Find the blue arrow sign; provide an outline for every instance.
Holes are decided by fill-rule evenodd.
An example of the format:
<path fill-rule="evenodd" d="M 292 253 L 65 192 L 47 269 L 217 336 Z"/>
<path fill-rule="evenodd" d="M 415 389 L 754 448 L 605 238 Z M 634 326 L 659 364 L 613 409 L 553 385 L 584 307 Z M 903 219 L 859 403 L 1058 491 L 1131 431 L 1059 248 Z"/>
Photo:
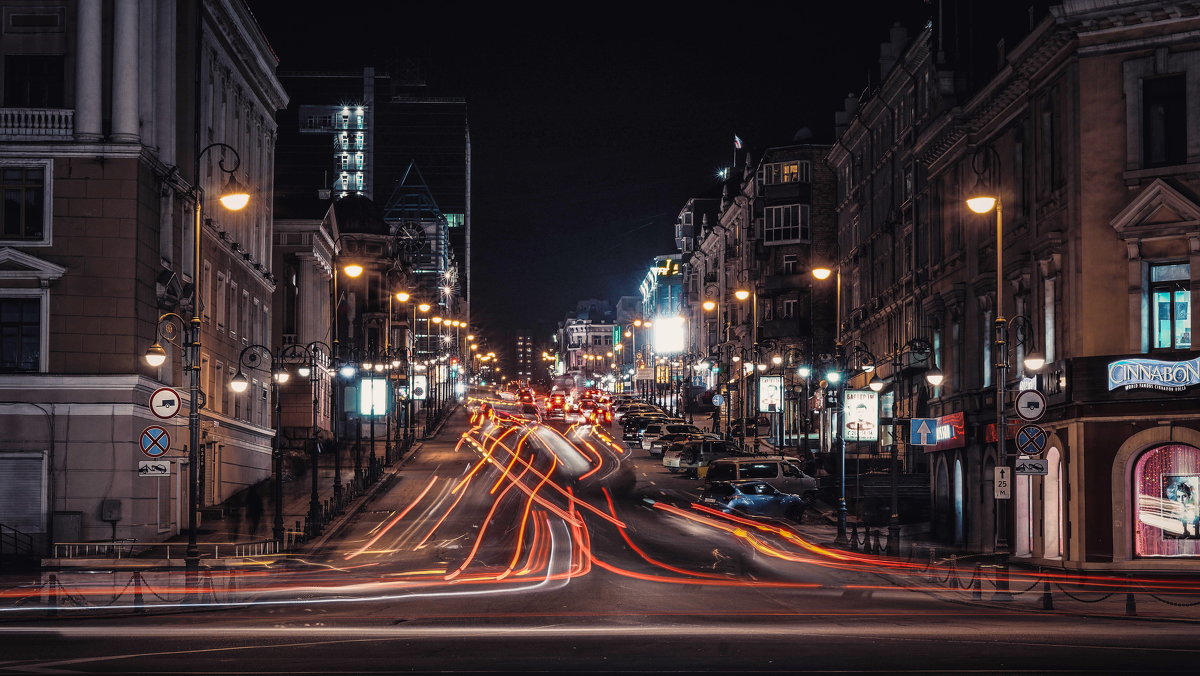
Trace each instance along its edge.
<path fill-rule="evenodd" d="M 170 445 L 170 438 L 168 432 L 163 428 L 159 426 L 150 426 L 145 428 L 140 437 L 140 446 L 142 451 L 147 455 L 154 458 L 164 455 L 167 451 Z"/>
<path fill-rule="evenodd" d="M 1041 454 L 1045 449 L 1048 442 L 1048 436 L 1045 430 L 1037 425 L 1029 424 L 1021 427 L 1018 431 L 1015 438 L 1017 446 L 1021 454 L 1033 456 Z"/>
<path fill-rule="evenodd" d="M 910 434 L 909 445 L 936 445 L 937 441 L 936 438 L 937 422 L 937 418 L 915 418 L 910 420 Z"/>

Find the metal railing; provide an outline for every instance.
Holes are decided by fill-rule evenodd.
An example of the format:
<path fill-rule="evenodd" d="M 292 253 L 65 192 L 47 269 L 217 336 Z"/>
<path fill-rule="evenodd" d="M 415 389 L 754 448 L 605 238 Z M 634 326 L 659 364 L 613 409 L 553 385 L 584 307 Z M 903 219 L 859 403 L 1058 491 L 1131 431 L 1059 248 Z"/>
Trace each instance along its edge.
<path fill-rule="evenodd" d="M 0 108 L 0 140 L 58 140 L 74 138 L 73 109 L 28 108 Z"/>
<path fill-rule="evenodd" d="M 91 558 L 110 558 L 114 559 L 145 558 L 165 559 L 184 558 L 188 543 L 150 543 L 133 540 L 110 540 L 91 542 L 56 542 L 53 546 L 53 558 L 60 559 Z M 251 542 L 231 542 L 221 543 L 205 542 L 197 543 L 201 558 L 235 558 L 268 555 L 279 553 L 280 549 L 274 540 L 262 540 Z"/>
<path fill-rule="evenodd" d="M 6 525 L 0 523 L 0 562 L 16 558 L 32 556 L 34 552 L 35 544 L 33 536 Z"/>

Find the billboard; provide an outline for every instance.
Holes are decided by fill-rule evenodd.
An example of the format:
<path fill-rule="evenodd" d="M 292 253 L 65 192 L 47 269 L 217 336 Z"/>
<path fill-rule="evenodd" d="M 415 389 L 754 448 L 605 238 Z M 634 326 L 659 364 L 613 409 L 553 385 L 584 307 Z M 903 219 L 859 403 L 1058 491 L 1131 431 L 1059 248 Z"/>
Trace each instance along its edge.
<path fill-rule="evenodd" d="M 386 415 L 388 408 L 388 380 L 381 378 L 365 378 L 360 381 L 359 394 L 359 414 L 365 416 L 372 416 Z"/>
<path fill-rule="evenodd" d="M 854 441 L 871 442 L 878 441 L 879 427 L 879 417 L 878 394 L 871 390 L 846 390 L 844 394 L 843 437 L 846 441 Z"/>
<path fill-rule="evenodd" d="M 654 320 L 652 325 L 653 337 L 653 350 L 659 354 L 675 354 L 685 351 L 686 335 L 686 320 L 682 317 L 677 316 L 673 317 L 659 317 Z"/>
<path fill-rule="evenodd" d="M 415 400 L 426 400 L 428 392 L 428 379 L 426 374 L 414 374 L 411 391 L 411 397 Z"/>
<path fill-rule="evenodd" d="M 783 376 L 760 376 L 758 380 L 758 412 L 775 413 L 783 411 Z"/>

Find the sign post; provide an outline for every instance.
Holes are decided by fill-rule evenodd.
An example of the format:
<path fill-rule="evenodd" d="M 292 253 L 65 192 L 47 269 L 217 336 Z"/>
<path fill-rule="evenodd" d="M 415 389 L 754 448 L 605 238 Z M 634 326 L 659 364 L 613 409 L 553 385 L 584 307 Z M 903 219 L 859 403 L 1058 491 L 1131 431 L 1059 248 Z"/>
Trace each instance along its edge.
<path fill-rule="evenodd" d="M 1011 499 L 1011 476 L 1012 468 L 1006 465 L 999 465 L 994 468 L 994 498 L 997 500 L 1004 500 Z"/>

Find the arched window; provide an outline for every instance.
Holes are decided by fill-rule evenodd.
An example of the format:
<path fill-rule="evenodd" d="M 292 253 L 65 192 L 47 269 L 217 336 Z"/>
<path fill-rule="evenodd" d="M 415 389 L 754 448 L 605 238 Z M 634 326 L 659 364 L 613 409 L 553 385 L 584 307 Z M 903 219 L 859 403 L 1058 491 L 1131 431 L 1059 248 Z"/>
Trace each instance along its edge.
<path fill-rule="evenodd" d="M 1137 556 L 1163 557 L 1200 556 L 1200 449 L 1186 444 L 1168 444 L 1148 450 L 1139 457 L 1134 467 L 1132 482 L 1134 501 L 1133 508 L 1136 516 L 1135 551 Z"/>

